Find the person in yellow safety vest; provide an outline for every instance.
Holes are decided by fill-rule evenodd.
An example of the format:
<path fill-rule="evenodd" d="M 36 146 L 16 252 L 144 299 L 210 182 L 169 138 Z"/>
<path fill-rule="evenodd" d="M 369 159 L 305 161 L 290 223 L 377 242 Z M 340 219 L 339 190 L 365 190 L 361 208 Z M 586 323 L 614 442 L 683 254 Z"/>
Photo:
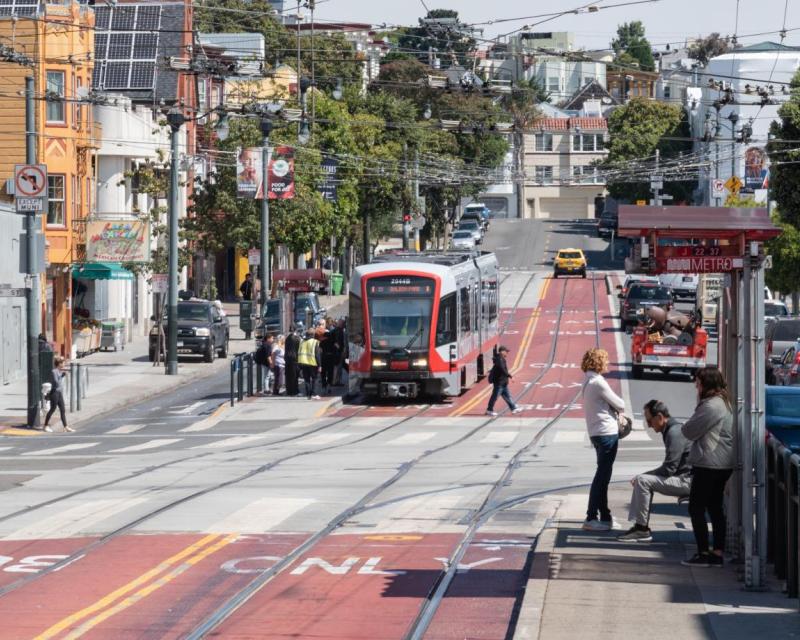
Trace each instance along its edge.
<path fill-rule="evenodd" d="M 319 342 L 315 337 L 314 329 L 309 328 L 299 347 L 298 354 L 298 364 L 300 365 L 305 385 L 306 395 L 308 399 L 318 399 L 321 397 L 314 393 L 315 382 L 318 374 L 321 368 L 321 351 Z"/>

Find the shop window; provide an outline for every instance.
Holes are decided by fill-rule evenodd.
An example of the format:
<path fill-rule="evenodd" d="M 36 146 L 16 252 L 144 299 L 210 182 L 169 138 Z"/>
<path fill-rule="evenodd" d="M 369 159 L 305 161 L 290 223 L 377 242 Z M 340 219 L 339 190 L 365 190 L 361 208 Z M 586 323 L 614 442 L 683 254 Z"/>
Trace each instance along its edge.
<path fill-rule="evenodd" d="M 52 174 L 48 176 L 48 201 L 47 225 L 65 226 L 65 189 L 65 175 Z"/>

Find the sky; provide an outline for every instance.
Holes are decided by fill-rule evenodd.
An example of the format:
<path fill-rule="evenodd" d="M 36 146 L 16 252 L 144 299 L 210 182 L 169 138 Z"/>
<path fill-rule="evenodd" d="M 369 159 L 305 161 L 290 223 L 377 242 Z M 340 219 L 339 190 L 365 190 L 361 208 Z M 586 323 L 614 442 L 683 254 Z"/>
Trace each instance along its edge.
<path fill-rule="evenodd" d="M 658 49 L 683 43 L 686 38 L 716 32 L 726 35 L 738 33 L 742 44 L 751 44 L 767 40 L 779 41 L 786 6 L 786 26 L 788 33 L 784 44 L 800 46 L 800 0 L 658 0 L 651 3 L 617 7 L 609 6 L 636 0 L 596 0 L 591 4 L 610 7 L 597 12 L 561 16 L 536 26 L 536 31 L 570 31 L 574 33 L 577 46 L 588 49 L 606 48 L 620 23 L 639 19 L 644 23 L 649 41 Z M 505 0 L 501 2 L 489 2 L 485 0 L 424 0 L 429 9 L 445 8 L 457 10 L 462 22 L 473 24 L 513 18 L 513 21 L 481 25 L 486 39 L 547 19 L 533 16 L 564 11 L 589 4 L 589 0 Z M 334 21 L 354 21 L 376 24 L 413 25 L 426 12 L 421 0 L 317 0 L 315 19 Z M 765 35 L 752 35 L 760 32 L 775 32 Z M 737 31 L 737 7 L 739 14 Z"/>

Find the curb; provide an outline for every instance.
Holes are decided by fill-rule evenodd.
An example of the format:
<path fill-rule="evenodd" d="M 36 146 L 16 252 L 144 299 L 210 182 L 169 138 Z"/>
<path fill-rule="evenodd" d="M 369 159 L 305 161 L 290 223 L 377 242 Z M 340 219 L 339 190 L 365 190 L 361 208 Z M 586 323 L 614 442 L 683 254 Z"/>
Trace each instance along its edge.
<path fill-rule="evenodd" d="M 553 522 L 555 518 L 555 513 L 537 537 L 532 551 L 534 555 L 527 581 L 518 619 L 512 640 L 539 640 L 540 630 L 543 610 L 551 573 L 551 567 L 555 559 L 553 555 L 558 528 Z"/>

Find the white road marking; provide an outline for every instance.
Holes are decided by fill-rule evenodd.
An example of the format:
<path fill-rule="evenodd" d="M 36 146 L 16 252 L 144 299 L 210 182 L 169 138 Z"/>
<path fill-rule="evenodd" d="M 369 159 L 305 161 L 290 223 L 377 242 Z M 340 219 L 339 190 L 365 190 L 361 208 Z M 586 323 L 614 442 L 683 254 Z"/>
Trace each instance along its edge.
<path fill-rule="evenodd" d="M 482 443 L 491 444 L 511 444 L 517 437 L 519 432 L 511 431 L 493 431 L 486 434 L 486 435 L 481 441 Z"/>
<path fill-rule="evenodd" d="M 434 438 L 437 434 L 437 432 L 417 432 L 415 433 L 408 433 L 389 441 L 387 444 L 397 446 L 418 444 Z"/>
<path fill-rule="evenodd" d="M 327 434 L 323 433 L 312 437 L 296 441 L 294 444 L 295 446 L 316 445 L 326 445 L 352 436 L 355 434 L 347 433 Z"/>
<path fill-rule="evenodd" d="M 99 442 L 87 442 L 83 443 L 75 443 L 53 448 L 36 451 L 26 452 L 21 455 L 26 456 L 42 456 L 55 455 L 68 452 L 73 451 L 91 448 L 99 445 Z"/>
<path fill-rule="evenodd" d="M 144 497 L 137 497 L 123 500 L 117 499 L 98 500 L 85 502 L 69 509 L 61 510 L 57 513 L 29 524 L 4 536 L 3 540 L 30 540 L 50 538 L 65 538 L 77 536 L 84 532 L 89 533 L 97 530 L 92 528 L 97 524 L 132 507 L 147 501 Z"/>
<path fill-rule="evenodd" d="M 369 534 L 392 533 L 405 533 L 421 531 L 437 530 L 455 525 L 457 520 L 461 518 L 467 511 L 456 509 L 462 498 L 453 494 L 447 496 L 422 496 L 406 500 L 392 508 L 387 517 L 380 520 Z"/>
<path fill-rule="evenodd" d="M 169 411 L 170 414 L 175 414 L 186 415 L 190 414 L 200 407 L 206 403 L 203 401 L 199 401 L 180 409 Z"/>
<path fill-rule="evenodd" d="M 0 447 L 0 451 L 4 451 L 9 450 L 14 448 L 15 447 L 7 446 L 2 446 L 4 447 Z"/>
<path fill-rule="evenodd" d="M 165 439 L 155 439 L 140 444 L 111 450 L 110 453 L 125 453 L 149 450 L 158 448 L 181 441 L 183 439 L 177 438 L 167 438 Z"/>
<path fill-rule="evenodd" d="M 243 445 L 248 445 L 252 443 L 270 437 L 267 435 L 241 435 L 211 442 L 194 447 L 195 449 L 212 448 L 220 448 L 235 447 Z"/>
<path fill-rule="evenodd" d="M 268 532 L 304 508 L 317 501 L 313 499 L 276 497 L 272 496 L 259 499 L 233 512 L 227 516 L 206 528 L 205 533 L 213 533 L 228 534 L 232 533 L 251 534 L 262 534 Z"/>
<path fill-rule="evenodd" d="M 145 428 L 150 425 L 143 423 L 141 424 L 130 424 L 124 425 L 109 431 L 108 434 L 130 434 Z"/>
<path fill-rule="evenodd" d="M 553 439 L 553 443 L 573 443 L 584 442 L 587 434 L 583 432 L 565 431 L 557 431 Z"/>

